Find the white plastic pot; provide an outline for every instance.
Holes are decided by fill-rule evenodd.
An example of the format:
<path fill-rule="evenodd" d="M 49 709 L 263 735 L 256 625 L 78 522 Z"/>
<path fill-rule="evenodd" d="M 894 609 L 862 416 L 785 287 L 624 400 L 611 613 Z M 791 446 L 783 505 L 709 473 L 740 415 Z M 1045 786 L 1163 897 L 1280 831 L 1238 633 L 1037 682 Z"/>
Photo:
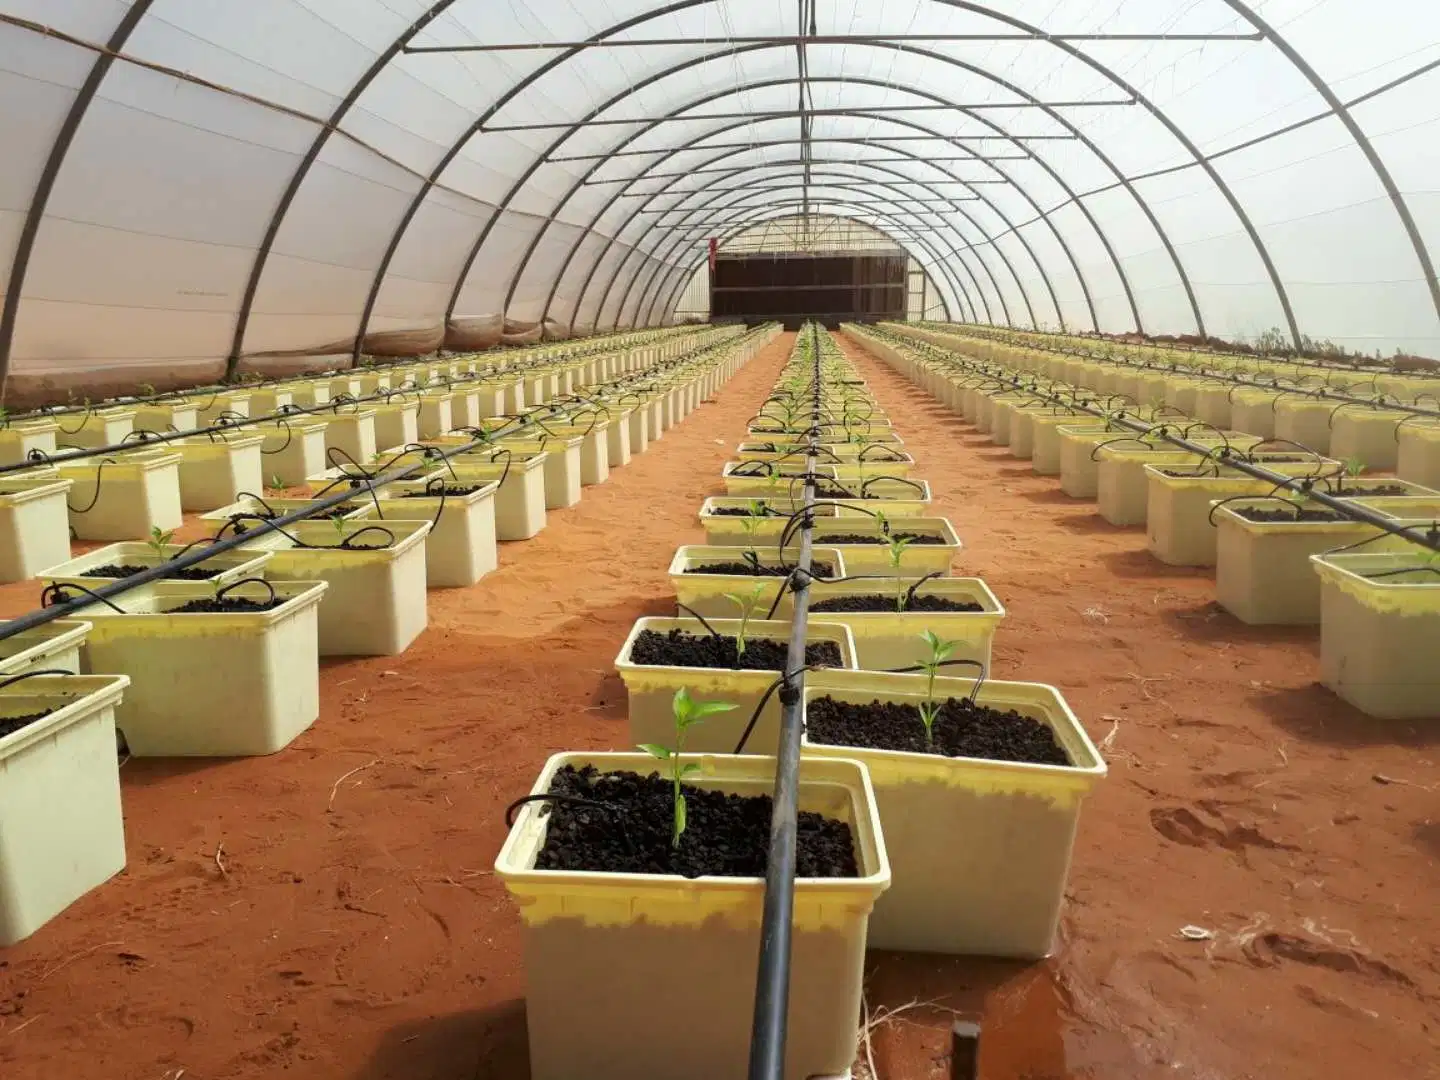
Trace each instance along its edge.
<path fill-rule="evenodd" d="M 17 582 L 33 578 L 43 567 L 70 558 L 69 520 L 66 500 L 73 483 L 50 470 L 44 470 L 34 475 L 22 473 L 0 477 L 0 582 Z"/>
<path fill-rule="evenodd" d="M 501 541 L 522 541 L 537 535 L 547 524 L 545 489 L 544 455 L 527 456 L 503 450 L 458 455 L 450 460 L 450 465 L 462 482 L 497 483 L 498 487 L 495 504 L 497 538 Z"/>
<path fill-rule="evenodd" d="M 576 505 L 582 496 L 581 438 L 504 438 L 499 441 L 499 445 L 513 452 L 518 459 L 527 456 L 537 456 L 543 459 L 546 508 L 550 510 L 561 509 Z"/>
<path fill-rule="evenodd" d="M 325 434 L 327 462 L 332 449 L 341 461 L 365 462 L 371 460 L 377 452 L 376 411 L 372 408 L 357 409 L 353 406 L 341 405 L 327 420 Z"/>
<path fill-rule="evenodd" d="M 523 921 L 530 1080 L 691 1080 L 743 1076 L 749 1050 L 764 889 L 763 879 L 543 871 L 534 868 L 550 819 L 538 801 L 522 807 L 494 865 Z M 788 1080 L 847 1075 L 857 1050 L 868 915 L 891 877 L 866 771 L 852 761 L 802 759 L 798 772 L 800 808 L 843 820 L 851 826 L 860 876 L 853 879 L 796 879 L 784 1075 Z M 687 783 L 744 795 L 769 794 L 774 786 L 774 760 L 754 757 L 696 756 L 700 769 Z M 566 765 L 653 773 L 655 760 L 638 754 L 571 753 L 551 756 L 531 791 L 547 793 L 557 770 Z"/>
<path fill-rule="evenodd" d="M 199 427 L 199 407 L 193 399 L 177 398 L 153 402 L 136 402 L 133 407 L 135 413 L 133 423 L 135 431 L 146 430 L 161 433 L 171 430 L 186 431 Z"/>
<path fill-rule="evenodd" d="M 182 509 L 189 511 L 208 511 L 233 503 L 242 491 L 258 492 L 264 488 L 265 478 L 262 469 L 262 446 L 265 440 L 263 435 L 242 429 L 242 433 L 177 439 L 166 445 L 181 456 L 179 474 Z"/>
<path fill-rule="evenodd" d="M 243 546 L 275 553 L 265 569 L 269 579 L 310 582 L 323 581 L 331 586 L 319 615 L 319 648 L 321 656 L 354 655 L 396 655 L 404 651 L 427 626 L 425 541 L 431 527 L 429 522 L 414 521 L 378 522 L 354 520 L 342 522 L 339 529 L 331 522 L 297 522 L 284 528 L 288 535 L 269 531 Z M 358 545 L 387 544 L 383 547 L 339 547 L 342 538 Z M 388 530 L 395 539 L 389 544 L 386 536 L 376 529 Z M 317 546 L 301 548 L 295 540 Z"/>
<path fill-rule="evenodd" d="M 33 629 L 27 630 L 0 641 L 0 679 L 32 670 L 58 670 L 78 674 L 82 671 L 80 651 L 92 624 L 82 620 L 58 619 Z"/>
<path fill-rule="evenodd" d="M 322 471 L 327 467 L 326 450 L 327 419 L 314 420 L 299 416 L 254 429 L 264 436 L 261 450 L 263 479 L 268 486 L 275 477 L 280 480 L 279 486 L 290 487 L 303 484 L 307 478 Z"/>
<path fill-rule="evenodd" d="M 54 712 L 0 739 L 0 947 L 25 939 L 75 901 L 122 870 L 126 862 L 114 722 L 115 709 L 131 680 L 122 675 L 84 677 L 36 676 L 0 688 L 0 716 L 28 715 L 51 708 Z"/>
<path fill-rule="evenodd" d="M 380 488 L 380 510 L 368 502 L 357 514 L 358 518 L 368 520 L 424 520 L 432 522 L 433 527 L 426 541 L 427 583 L 430 588 L 466 587 L 497 568 L 496 496 L 499 486 L 493 482 L 485 483 L 477 490 L 465 495 L 427 495 L 427 483 L 399 482 Z M 453 485 L 458 482 L 442 477 L 443 482 Z"/>
<path fill-rule="evenodd" d="M 79 415 L 63 415 L 57 419 L 56 441 L 72 447 L 97 448 L 117 445 L 133 431 L 135 415 L 133 408 L 118 406 L 96 408 Z"/>
<path fill-rule="evenodd" d="M 669 576 L 679 603 L 704 618 L 740 618 L 740 607 L 728 597 L 734 594 L 749 599 L 756 586 L 763 586 L 752 613 L 754 618 L 763 618 L 787 583 L 789 577 L 690 573 L 691 568 L 708 564 L 744 562 L 746 548 L 737 547 L 687 545 L 678 549 L 669 568 Z M 832 563 L 835 578 L 847 574 L 844 559 L 837 548 L 814 548 L 812 560 Z M 773 545 L 755 551 L 761 566 L 774 567 L 792 564 L 798 549 L 792 548 L 785 563 Z"/>
<path fill-rule="evenodd" d="M 867 767 L 875 792 L 893 875 L 891 890 L 876 903 L 871 929 L 872 947 L 945 954 L 1040 958 L 1052 952 L 1082 800 L 1106 773 L 1105 763 L 1057 689 L 1036 683 L 985 682 L 977 702 L 1002 710 L 1014 709 L 1049 726 L 1073 764 L 1069 767 L 929 755 L 802 742 L 802 756 L 857 760 Z M 821 672 L 807 675 L 805 705 L 823 696 L 862 705 L 877 700 L 917 705 L 925 700 L 925 676 Z M 968 696 L 974 680 L 940 677 L 934 686 L 937 699 Z"/>
<path fill-rule="evenodd" d="M 86 607 L 83 614 L 93 624 L 84 649 L 90 671 L 126 671 L 133 683 L 115 717 L 131 755 L 145 757 L 197 756 L 214 757 L 267 755 L 281 750 L 315 721 L 319 712 L 317 617 L 327 586 L 322 582 L 273 581 L 267 585 L 246 581 L 233 586 L 228 596 L 264 600 L 272 587 L 284 604 L 263 612 L 170 613 L 189 601 L 215 596 L 215 587 L 207 583 L 158 581 L 113 599 L 123 612 L 99 602 Z"/>
<path fill-rule="evenodd" d="M 909 588 L 918 578 L 909 576 L 884 580 L 830 582 L 812 581 L 809 590 L 811 618 L 848 626 L 854 639 L 858 669 L 864 671 L 885 672 L 918 665 L 929 658 L 929 649 L 920 635 L 929 630 L 942 639 L 956 644 L 950 660 L 979 662 L 987 674 L 990 670 L 994 635 L 1007 612 L 982 579 L 958 577 L 932 578 L 919 587 L 918 594 L 941 597 L 947 600 L 980 604 L 984 610 L 977 612 L 844 612 L 815 610 L 815 605 L 827 599 L 861 595 L 895 596 L 897 583 L 902 591 Z M 774 618 L 787 619 L 793 615 L 793 595 L 787 592 Z M 968 673 L 966 668 L 955 668 L 961 674 Z"/>
<path fill-rule="evenodd" d="M 180 454 L 167 449 L 151 449 L 57 464 L 56 469 L 61 476 L 74 482 L 68 497 L 70 522 L 78 538 L 85 540 L 120 540 L 139 539 L 150 535 L 153 529 L 174 530 L 183 523 L 179 476 Z"/>
<path fill-rule="evenodd" d="M 1412 545 L 1408 551 L 1371 554 L 1333 553 L 1310 557 L 1321 582 L 1321 672 L 1323 684 L 1369 716 L 1384 719 L 1440 719 L 1440 596 L 1440 574 L 1429 566 L 1429 553 Z"/>
<path fill-rule="evenodd" d="M 377 444 L 382 447 L 405 447 L 415 443 L 419 437 L 419 426 L 418 422 L 420 403 L 413 398 L 408 397 L 369 406 L 375 412 L 375 433 Z"/>
<path fill-rule="evenodd" d="M 87 572 L 109 565 L 150 567 L 176 557 L 186 550 L 185 545 L 171 544 L 161 545 L 159 552 L 148 543 L 122 542 L 103 547 L 43 570 L 37 576 L 47 584 L 56 583 L 78 584 L 94 590 L 100 584 L 112 582 L 115 578 L 87 576 Z M 214 586 L 222 586 L 245 577 L 260 576 L 269 554 L 240 549 L 220 552 L 211 556 L 201 567 L 214 575 L 207 581 Z"/>
<path fill-rule="evenodd" d="M 223 418 L 248 418 L 251 414 L 251 392 L 247 390 L 214 393 L 207 399 L 197 398 L 200 426 L 211 426 Z"/>
<path fill-rule="evenodd" d="M 898 569 L 893 565 L 888 543 L 850 544 L 835 542 L 834 537 L 847 534 L 882 537 L 881 521 L 867 515 L 862 517 L 844 517 L 817 520 L 813 529 L 813 544 L 839 550 L 843 554 L 848 573 L 883 576 L 918 576 L 935 572 L 948 574 L 953 561 L 963 546 L 947 518 L 909 517 L 886 517 L 892 533 L 912 532 L 940 536 L 943 542 L 938 544 L 911 543 L 902 550 Z"/>
<path fill-rule="evenodd" d="M 648 618 L 637 619 L 614 662 L 628 693 L 629 739 L 632 745 L 651 743 L 667 744 L 673 737 L 673 697 L 677 690 L 685 687 L 694 699 L 734 703 L 737 709 L 708 718 L 690 731 L 686 747 L 697 753 L 733 753 L 754 711 L 781 674 L 779 670 L 744 670 L 636 664 L 629 657 L 638 634 L 647 630 L 665 634 L 676 628 L 701 637 L 708 632 L 696 618 Z M 781 709 L 778 693 L 770 693 L 743 750 L 748 754 L 774 755 L 778 744 Z M 855 669 L 855 645 L 848 627 L 813 619 L 808 624 L 806 643 L 832 642 L 838 646 L 844 668 Z M 749 640 L 789 641 L 790 623 L 751 618 L 745 631 Z M 717 634 L 734 636 L 741 626 L 738 619 L 706 619 Z"/>
<path fill-rule="evenodd" d="M 16 464 L 30 460 L 30 452 L 37 450 L 48 456 L 56 452 L 56 441 L 57 421 L 48 419 L 17 420 L 0 427 L 0 465 Z"/>

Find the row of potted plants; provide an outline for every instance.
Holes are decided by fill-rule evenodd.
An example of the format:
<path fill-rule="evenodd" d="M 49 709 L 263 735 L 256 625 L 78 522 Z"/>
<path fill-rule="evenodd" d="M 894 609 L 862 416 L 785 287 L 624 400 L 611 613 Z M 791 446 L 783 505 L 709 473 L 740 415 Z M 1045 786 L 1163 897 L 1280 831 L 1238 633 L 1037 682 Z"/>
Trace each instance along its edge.
<path fill-rule="evenodd" d="M 1365 713 L 1380 718 L 1429 718 L 1440 714 L 1440 678 L 1430 660 L 1440 640 L 1440 559 L 1430 550 L 1314 501 L 1302 490 L 1283 489 L 1225 466 L 1226 455 L 1240 455 L 1277 473 L 1299 478 L 1343 501 L 1351 501 L 1421 535 L 1440 536 L 1440 493 L 1405 480 L 1364 475 L 1360 462 L 1335 462 L 1304 446 L 1219 431 L 1170 409 L 1150 415 L 1157 427 L 1218 447 L 1206 455 L 1176 451 L 1163 440 L 1140 435 L 1089 407 L 1065 407 L 1084 400 L 1072 386 L 1028 372 L 1008 372 L 992 359 L 981 362 L 895 330 L 851 330 L 885 360 L 967 416 L 978 415 L 973 399 L 990 397 L 995 415 L 1003 408 L 1035 412 L 1032 452 L 1038 454 L 1042 427 L 1079 450 L 1061 450 L 1062 461 L 1081 458 L 1088 442 L 1097 469 L 1094 493 L 1110 521 L 1146 525 L 1150 552 L 1169 564 L 1216 567 L 1216 601 L 1244 622 L 1320 626 L 1322 682 Z"/>
<path fill-rule="evenodd" d="M 86 605 L 76 618 L 61 619 L 0 639 L 0 924 L 0 946 L 20 940 L 125 865 L 117 757 L 117 728 L 127 753 L 137 756 L 238 756 L 276 753 L 313 724 L 319 715 L 319 656 L 399 653 L 425 626 L 426 541 L 439 530 L 434 521 L 410 520 L 422 501 L 468 506 L 473 495 L 422 489 L 426 499 L 406 500 L 407 490 L 356 494 L 394 513 L 370 519 L 351 511 L 270 531 L 255 529 L 255 540 L 168 577 Z M 46 601 L 77 596 L 172 559 L 185 550 L 158 529 L 149 542 L 113 545 L 48 571 Z M 730 344 L 683 354 L 666 379 L 665 393 L 699 384 L 712 391 L 755 351 L 771 331 L 724 338 Z M 291 508 L 260 503 L 273 516 Z"/>
<path fill-rule="evenodd" d="M 470 358 L 316 376 L 260 388 L 215 392 L 206 399 L 178 397 L 161 402 L 105 405 L 87 409 L 81 416 L 0 421 L 0 469 L 0 525 L 0 561 L 0 581 L 27 580 L 42 569 L 68 559 L 71 534 L 82 540 L 141 540 L 155 530 L 178 529 L 187 511 L 209 512 L 232 505 L 242 493 L 300 486 L 338 461 L 370 461 L 381 447 L 410 447 L 422 439 L 440 439 L 456 428 L 472 429 L 500 417 L 559 402 L 570 416 L 596 414 L 613 406 L 594 403 L 597 391 L 622 389 L 697 349 L 733 338 L 740 330 L 730 327 L 667 335 L 662 344 L 636 347 L 626 334 L 610 352 L 596 342 L 541 352 L 532 357 Z M 573 440 L 586 482 L 602 482 L 610 464 L 611 448 L 623 459 L 628 452 L 618 431 L 601 451 L 598 434 L 589 426 Z M 61 449 L 115 447 L 115 453 L 48 464 L 59 431 Z M 220 424 L 236 420 L 248 426 L 215 430 L 147 445 L 154 435 Z M 290 407 L 321 408 L 322 412 L 288 413 Z M 269 415 L 266 423 L 249 425 L 249 418 Z M 33 454 L 38 464 L 16 471 Z"/>
<path fill-rule="evenodd" d="M 801 807 L 786 1076 L 843 1075 L 854 1060 L 866 946 L 1011 956 L 1044 956 L 1052 945 L 1080 800 L 1104 772 L 1103 763 L 1058 691 L 1046 686 L 958 676 L 988 673 L 990 642 L 1004 611 L 982 581 L 948 576 L 961 547 L 948 520 L 927 516 L 929 489 L 904 488 L 887 500 L 874 483 L 887 463 L 915 464 L 831 336 L 802 330 L 789 362 L 720 480 L 729 492 L 736 463 L 771 462 L 785 486 L 706 500 L 701 513 L 708 544 L 681 548 L 670 566 L 681 614 L 637 620 L 615 660 L 628 694 L 628 740 L 642 753 L 564 754 L 551 758 L 518 811 L 496 865 L 525 922 L 532 1077 L 671 1075 L 739 1075 L 748 1047 L 756 967 L 735 958 L 758 954 L 766 841 L 781 719 L 780 684 L 792 622 L 801 515 L 814 513 L 799 777 Z M 873 476 L 818 466 L 835 446 L 880 448 Z M 749 826 L 731 835 L 721 809 L 733 809 Z M 812 506 L 804 495 L 811 482 L 821 495 Z"/>

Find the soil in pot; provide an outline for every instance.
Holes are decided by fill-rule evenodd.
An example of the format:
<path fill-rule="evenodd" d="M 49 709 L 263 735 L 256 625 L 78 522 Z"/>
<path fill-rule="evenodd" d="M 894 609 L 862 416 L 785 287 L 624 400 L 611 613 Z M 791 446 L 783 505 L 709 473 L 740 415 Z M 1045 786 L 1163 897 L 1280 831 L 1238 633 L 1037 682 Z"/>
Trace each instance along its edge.
<path fill-rule="evenodd" d="M 189 613 L 252 613 L 268 611 L 280 606 L 287 601 L 280 598 L 261 601 L 228 597 L 219 599 L 209 598 L 196 599 L 169 610 L 164 614 Z"/>
<path fill-rule="evenodd" d="M 831 534 L 817 535 L 813 541 L 818 544 L 846 544 L 887 545 L 890 539 L 904 540 L 917 545 L 943 545 L 947 540 L 942 536 L 898 531 L 891 534 L 889 538 L 871 534 Z"/>
<path fill-rule="evenodd" d="M 86 577 L 116 579 L 129 577 L 153 568 L 148 566 L 110 564 L 86 571 L 79 576 Z M 215 570 L 208 570 L 200 566 L 193 566 L 172 571 L 162 576 L 167 580 L 209 580 L 221 571 Z"/>
<path fill-rule="evenodd" d="M 809 610 L 813 612 L 834 612 L 867 613 L 876 612 L 897 613 L 895 594 L 867 594 L 863 595 L 834 597 L 811 603 Z M 941 597 L 919 595 L 907 598 L 903 608 L 898 612 L 967 613 L 984 611 L 983 605 L 975 602 L 956 601 Z"/>
<path fill-rule="evenodd" d="M 1047 725 L 1012 710 L 1001 711 L 953 697 L 939 704 L 939 713 L 933 727 L 933 743 L 928 743 L 918 707 L 905 703 L 873 701 L 866 705 L 843 702 L 824 696 L 807 704 L 806 735 L 810 742 L 893 751 L 1053 765 L 1070 765 L 1070 761 Z"/>
<path fill-rule="evenodd" d="M 38 721 L 51 714 L 54 710 L 45 710 L 37 713 L 6 717 L 0 717 L 0 738 L 4 738 Z"/>
<path fill-rule="evenodd" d="M 682 785 L 686 803 L 686 827 L 678 847 L 672 844 L 673 782 L 655 773 L 645 776 L 632 772 L 601 773 L 593 766 L 565 766 L 554 775 L 550 793 L 586 802 L 554 801 L 550 807 L 546 842 L 538 854 L 534 868 L 542 870 L 681 875 L 690 879 L 701 876 L 760 877 L 765 875 L 772 801 L 769 795 L 746 796 Z M 851 878 L 860 876 L 849 824 L 803 810 L 798 814 L 797 877 Z"/>
<path fill-rule="evenodd" d="M 752 516 L 750 508 L 736 507 L 730 508 L 716 508 L 709 512 L 711 516 L 744 517 Z M 759 514 L 753 516 L 767 517 L 789 517 L 769 507 L 762 507 Z"/>
<path fill-rule="evenodd" d="M 744 655 L 738 654 L 736 637 L 725 635 L 697 635 L 677 629 L 664 634 L 646 629 L 637 635 L 631 650 L 630 662 L 644 665 L 715 668 L 738 670 L 784 671 L 786 665 L 787 642 L 748 638 Z M 817 642 L 806 645 L 806 664 L 812 667 L 841 667 L 843 662 L 838 644 L 831 642 Z"/>
<path fill-rule="evenodd" d="M 686 574 L 705 574 L 784 577 L 791 573 L 794 568 L 788 568 L 736 561 L 704 564 L 685 570 Z M 819 560 L 812 560 L 811 574 L 817 578 L 831 578 L 835 576 L 833 564 Z"/>
<path fill-rule="evenodd" d="M 1293 508 L 1287 509 L 1283 508 L 1269 509 L 1253 507 L 1243 507 L 1236 510 L 1236 514 L 1250 521 L 1265 523 L 1314 522 L 1318 523 L 1350 521 L 1345 515 L 1337 512 L 1323 509 Z"/>
<path fill-rule="evenodd" d="M 1352 498 L 1358 498 L 1406 496 L 1410 491 L 1402 485 L 1388 484 L 1374 486 L 1364 487 L 1351 485 L 1337 488 L 1332 494 L 1337 497 Z"/>
<path fill-rule="evenodd" d="M 402 498 L 437 498 L 442 494 L 447 497 L 464 497 L 480 490 L 483 485 L 447 485 L 442 489 L 428 490 L 404 493 L 397 497 Z"/>

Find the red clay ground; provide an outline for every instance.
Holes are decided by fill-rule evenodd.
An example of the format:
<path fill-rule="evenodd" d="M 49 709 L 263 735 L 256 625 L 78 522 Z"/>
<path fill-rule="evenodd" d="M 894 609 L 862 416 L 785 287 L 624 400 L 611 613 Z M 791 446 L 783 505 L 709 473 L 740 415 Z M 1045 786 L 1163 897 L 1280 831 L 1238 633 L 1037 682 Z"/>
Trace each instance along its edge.
<path fill-rule="evenodd" d="M 0 953 L 0 1074 L 8 1080 L 231 1080 L 288 1075 L 319 1080 L 518 1080 L 526 1074 L 518 921 L 489 868 L 504 834 L 501 813 L 555 749 L 623 746 L 624 692 L 610 664 L 633 619 L 674 609 L 665 570 L 676 546 L 703 538 L 694 516 L 790 349 L 789 335 L 752 362 L 710 403 L 527 543 L 503 546 L 501 570 L 470 590 L 430 593 L 432 627 L 403 657 L 326 664 L 321 720 L 290 749 L 269 759 L 127 763 L 123 775 L 130 868 L 23 944 Z M 948 1008 L 982 1015 L 984 1080 L 1405 1078 L 1440 1077 L 1440 918 L 1433 909 L 1440 839 L 1433 758 L 1440 733 L 1369 722 L 1315 686 L 1315 634 L 1249 630 L 1213 608 L 1208 576 L 1165 569 L 1145 555 L 1142 532 L 1112 528 L 868 357 L 859 362 L 967 545 L 955 572 L 984 575 L 1011 611 L 996 643 L 997 673 L 1059 684 L 1098 741 L 1110 734 L 1111 775 L 1084 810 L 1060 954 L 1038 966 L 876 954 L 870 981 L 871 1010 L 935 1001 L 874 1028 L 874 1058 L 885 1080 L 943 1078 Z M 34 586 L 0 589 L 3 611 L 25 610 Z M 1189 923 L 1214 930 L 1213 942 L 1185 942 L 1176 932 Z"/>

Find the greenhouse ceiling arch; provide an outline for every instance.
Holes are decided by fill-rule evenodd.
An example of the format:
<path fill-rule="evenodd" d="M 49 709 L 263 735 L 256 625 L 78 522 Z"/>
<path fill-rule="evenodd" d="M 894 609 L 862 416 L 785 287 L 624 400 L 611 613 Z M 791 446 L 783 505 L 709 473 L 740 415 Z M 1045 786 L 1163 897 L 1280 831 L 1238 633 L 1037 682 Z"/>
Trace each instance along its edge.
<path fill-rule="evenodd" d="M 1122 0 L 1105 24 L 1079 0 L 1022 0 L 1004 5 L 922 0 L 902 15 L 853 2 L 800 2 L 790 11 L 727 0 L 610 0 L 585 14 L 555 2 L 502 12 L 469 0 L 360 0 L 343 8 L 313 0 L 272 0 L 264 14 L 295 33 L 276 33 L 239 8 L 222 13 L 173 0 L 78 4 L 60 11 L 32 0 L 0 0 L 12 134 L 20 162 L 5 203 L 0 262 L 8 271 L 0 320 L 0 375 L 71 367 L 229 361 L 291 344 L 301 351 L 340 331 L 358 356 L 370 332 L 496 309 L 575 324 L 619 273 L 654 280 L 660 296 L 685 262 L 686 248 L 626 204 L 661 161 L 701 152 L 723 130 L 749 131 L 757 176 L 770 146 L 786 146 L 813 166 L 835 156 L 822 147 L 883 147 L 904 171 L 895 142 L 869 133 L 938 114 L 914 159 L 990 140 L 1018 151 L 969 219 L 947 211 L 943 280 L 969 279 L 970 317 L 1036 313 L 1029 292 L 1039 288 L 1052 308 L 1038 321 L 1102 329 L 1242 334 L 1278 312 L 1285 333 L 1440 352 L 1440 289 L 1428 245 L 1440 221 L 1420 151 L 1440 130 L 1421 82 L 1440 66 L 1413 43 L 1436 39 L 1440 17 L 1416 0 L 1387 33 L 1357 0 L 1335 0 L 1313 12 L 1261 0 Z M 215 192 L 215 227 L 164 217 L 164 184 L 136 206 L 84 192 L 83 177 L 99 164 L 128 192 L 147 174 L 109 123 L 120 110 L 153 115 L 266 158 L 264 183 Z M 333 173 L 348 172 L 407 197 L 386 196 L 384 214 L 324 196 Z M 167 184 L 194 189 L 209 177 L 201 154 L 175 159 Z M 410 106 L 422 98 L 444 102 L 445 119 L 470 114 L 447 138 Z M 765 79 L 742 74 L 755 56 L 794 56 L 790 70 Z M 93 237 L 118 256 L 64 273 Z M 439 219 L 456 220 L 452 250 L 425 255 Z M 794 103 L 765 117 L 758 95 L 789 86 Z M 314 75 L 327 53 L 302 50 L 300 41 L 335 45 L 334 78 Z M 590 180 L 602 171 L 615 184 L 608 199 L 592 197 Z M 1198 86 L 1221 91 L 1207 111 L 1185 95 Z M 695 113 L 705 101 L 735 103 L 733 115 Z M 1293 216 L 1278 179 L 1282 173 L 1300 196 Z M 189 114 L 159 95 L 165 85 L 182 92 Z M 1003 272 L 989 304 L 978 282 Z M 371 242 L 346 247 L 360 221 Z M 116 344 L 116 330 L 134 327 L 134 342 Z M 159 252 L 195 245 L 162 265 Z M 680 89 L 703 70 L 709 86 Z M 1115 119 L 1124 106 L 1147 119 Z M 703 132 L 694 123 L 739 122 Z"/>

